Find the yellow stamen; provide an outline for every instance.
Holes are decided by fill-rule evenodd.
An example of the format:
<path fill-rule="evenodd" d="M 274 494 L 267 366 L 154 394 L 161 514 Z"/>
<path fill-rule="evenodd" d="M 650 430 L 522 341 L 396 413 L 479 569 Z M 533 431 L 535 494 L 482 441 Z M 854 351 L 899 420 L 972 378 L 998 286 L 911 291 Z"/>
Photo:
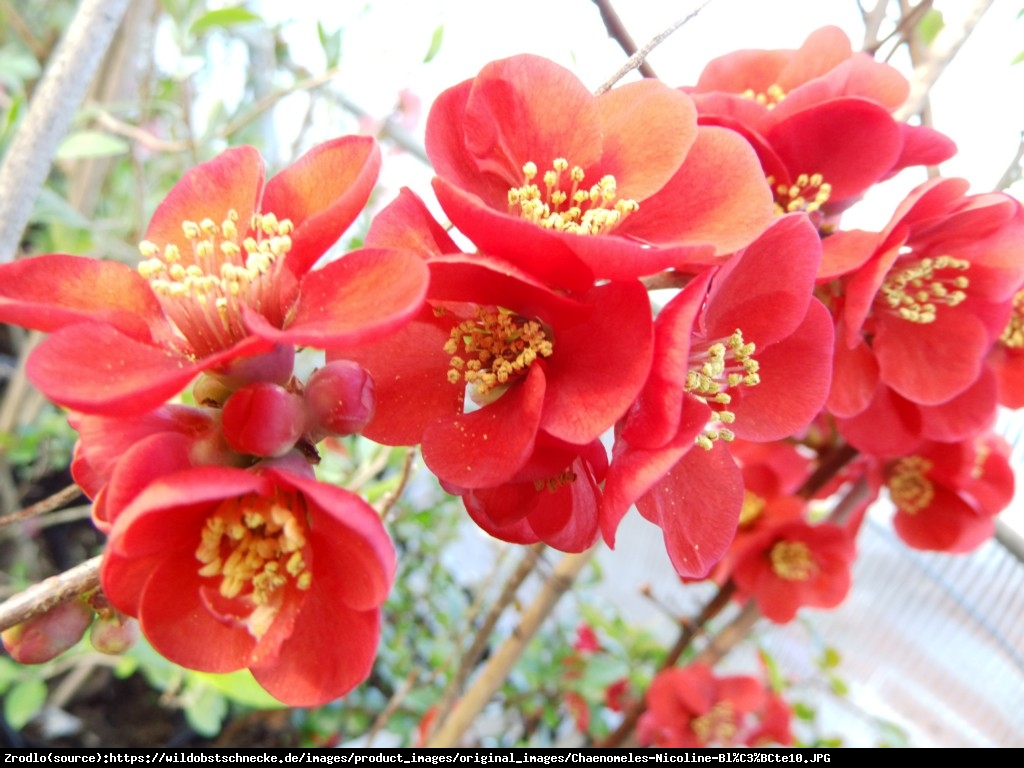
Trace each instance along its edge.
<path fill-rule="evenodd" d="M 585 177 L 583 169 L 578 166 L 570 167 L 566 158 L 556 158 L 551 169 L 542 174 L 543 189 L 534 182 L 538 172 L 536 164 L 530 161 L 523 166 L 524 185 L 509 189 L 508 198 L 510 212 L 547 229 L 582 235 L 597 235 L 609 233 L 626 217 L 640 208 L 635 200 L 618 197 L 617 184 L 614 176 L 606 175 L 589 188 L 580 187 Z M 563 184 L 563 175 L 568 175 L 565 188 Z"/>
<path fill-rule="evenodd" d="M 939 277 L 935 273 L 946 270 L 965 271 L 971 266 L 969 261 L 948 256 L 940 256 L 936 258 L 924 258 L 914 265 L 890 271 L 879 290 L 879 299 L 901 318 L 910 322 L 924 324 L 933 323 L 936 318 L 937 305 L 956 306 L 966 299 L 965 289 L 970 286 L 967 276 Z"/>
<path fill-rule="evenodd" d="M 1019 349 L 1024 348 L 1024 289 L 1016 293 L 1013 299 L 1013 309 L 1011 317 L 1006 327 L 1000 337 L 1000 343 L 1006 347 L 1013 349 Z"/>
<path fill-rule="evenodd" d="M 684 390 L 707 404 L 713 409 L 714 422 L 694 439 L 696 444 L 709 451 L 718 439 L 728 442 L 734 440 L 734 432 L 722 425 L 735 423 L 735 413 L 725 408 L 731 401 L 731 397 L 725 390 L 741 386 L 756 386 L 760 381 L 758 362 L 752 356 L 755 350 L 755 344 L 745 342 L 741 331 L 737 329 L 732 335 L 722 341 L 710 344 L 703 352 L 691 351 L 690 362 L 692 366 L 687 372 Z"/>
<path fill-rule="evenodd" d="M 930 505 L 934 497 L 934 485 L 925 475 L 933 468 L 932 462 L 920 456 L 912 456 L 899 459 L 890 471 L 888 482 L 889 494 L 894 504 L 904 513 L 913 515 Z"/>
<path fill-rule="evenodd" d="M 800 211 L 811 213 L 818 211 L 830 198 L 832 189 L 831 184 L 825 182 L 823 176 L 819 173 L 800 174 L 792 184 L 776 184 L 774 176 L 768 176 L 766 180 L 772 188 L 775 200 L 774 209 L 777 216 Z"/>
<path fill-rule="evenodd" d="M 811 578 L 817 569 L 816 565 L 809 549 L 805 543 L 797 541 L 780 541 L 773 546 L 769 554 L 772 569 L 774 573 L 785 580 L 794 581 L 805 581 Z"/>
<path fill-rule="evenodd" d="M 702 745 L 717 744 L 729 744 L 737 734 L 736 714 L 732 704 L 727 701 L 717 701 L 708 712 L 692 720 L 690 726 Z"/>
<path fill-rule="evenodd" d="M 763 92 L 755 92 L 751 87 L 739 94 L 743 97 L 754 101 L 765 106 L 769 110 L 774 109 L 775 106 L 786 98 L 786 93 L 780 85 L 776 84 L 772 84 Z"/>

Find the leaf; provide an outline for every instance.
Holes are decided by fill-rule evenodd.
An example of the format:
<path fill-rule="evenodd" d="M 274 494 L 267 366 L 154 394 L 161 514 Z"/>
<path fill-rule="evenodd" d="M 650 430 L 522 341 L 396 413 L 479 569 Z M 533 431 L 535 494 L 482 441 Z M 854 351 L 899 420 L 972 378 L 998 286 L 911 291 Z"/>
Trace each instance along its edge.
<path fill-rule="evenodd" d="M 436 56 L 440 49 L 442 44 L 444 31 L 444 25 L 442 24 L 436 27 L 432 35 L 430 45 L 424 59 L 424 63 L 428 63 Z"/>
<path fill-rule="evenodd" d="M 922 17 L 918 25 L 917 31 L 922 41 L 926 46 L 930 46 L 938 34 L 945 27 L 943 15 L 939 10 L 932 8 L 927 11 Z"/>
<path fill-rule="evenodd" d="M 98 131 L 84 130 L 69 134 L 61 143 L 56 153 L 56 158 L 62 160 L 89 158 L 108 157 L 126 154 L 129 150 L 129 144 L 124 139 Z"/>
<path fill-rule="evenodd" d="M 199 36 L 209 30 L 217 28 L 229 28 L 240 24 L 263 21 L 261 16 L 241 6 L 236 6 L 206 12 L 193 23 L 190 29 L 190 35 Z"/>
<path fill-rule="evenodd" d="M 841 656 L 838 650 L 832 647 L 827 647 L 824 651 L 820 664 L 823 669 L 831 669 L 839 666 L 841 660 Z"/>
<path fill-rule="evenodd" d="M 1009 64 L 1014 65 L 1024 61 L 1024 51 L 1019 52 Z"/>
<path fill-rule="evenodd" d="M 4 715 L 7 722 L 13 730 L 18 731 L 30 722 L 42 709 L 45 703 L 47 695 L 46 685 L 40 679 L 30 678 L 17 684 L 10 689 L 4 699 Z"/>
<path fill-rule="evenodd" d="M 189 725 L 199 734 L 208 737 L 212 737 L 219 733 L 224 719 L 228 712 L 228 701 L 213 687 L 199 683 L 189 686 L 189 694 L 186 698 L 184 712 Z"/>
<path fill-rule="evenodd" d="M 275 699 L 258 684 L 248 670 L 242 670 L 226 674 L 217 674 L 196 672 L 190 674 L 205 685 L 214 689 L 229 699 L 243 705 L 256 709 L 277 709 L 285 707 L 282 703 Z"/>
<path fill-rule="evenodd" d="M 796 702 L 793 706 L 793 713 L 798 719 L 806 721 L 813 721 L 816 715 L 815 710 L 807 704 L 800 702 Z"/>
<path fill-rule="evenodd" d="M 340 28 L 329 34 L 320 21 L 317 21 L 317 28 L 318 37 L 324 54 L 327 67 L 332 68 L 338 65 L 341 55 L 341 47 L 342 29 Z"/>

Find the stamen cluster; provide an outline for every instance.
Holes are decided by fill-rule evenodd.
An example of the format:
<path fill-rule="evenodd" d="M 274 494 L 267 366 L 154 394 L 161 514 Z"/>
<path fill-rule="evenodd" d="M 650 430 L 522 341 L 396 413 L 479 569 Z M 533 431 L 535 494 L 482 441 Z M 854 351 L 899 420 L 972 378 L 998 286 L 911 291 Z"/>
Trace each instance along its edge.
<path fill-rule="evenodd" d="M 724 390 L 740 386 L 756 386 L 760 381 L 758 362 L 752 357 L 756 345 L 744 342 L 742 331 L 738 329 L 724 341 L 711 344 L 703 353 L 691 354 L 691 362 L 699 365 L 687 371 L 684 390 L 706 403 L 721 406 L 728 405 L 733 398 Z M 722 427 L 718 429 L 708 429 L 696 437 L 696 444 L 709 451 L 714 440 L 730 441 L 735 437 L 730 429 Z M 715 419 L 725 425 L 735 422 L 735 413 L 724 408 L 715 408 Z"/>
<path fill-rule="evenodd" d="M 969 279 L 962 275 L 951 278 L 936 277 L 936 273 L 943 270 L 965 271 L 971 266 L 969 261 L 948 256 L 940 256 L 936 258 L 924 258 L 917 264 L 888 274 L 879 291 L 881 299 L 904 320 L 915 323 L 927 324 L 936 321 L 937 304 L 955 307 L 967 298 L 965 290 L 969 285 Z"/>
<path fill-rule="evenodd" d="M 625 217 L 639 209 L 639 204 L 633 199 L 618 199 L 617 183 L 614 176 L 606 175 L 588 189 L 580 187 L 586 175 L 580 166 L 570 166 L 566 158 L 555 158 L 552 169 L 543 174 L 544 192 L 533 182 L 539 172 L 536 164 L 531 161 L 523 165 L 524 185 L 509 189 L 508 196 L 510 213 L 517 213 L 523 218 L 544 228 L 581 235 L 605 235 L 620 224 Z M 562 187 L 562 176 L 567 170 L 571 186 L 566 192 Z"/>

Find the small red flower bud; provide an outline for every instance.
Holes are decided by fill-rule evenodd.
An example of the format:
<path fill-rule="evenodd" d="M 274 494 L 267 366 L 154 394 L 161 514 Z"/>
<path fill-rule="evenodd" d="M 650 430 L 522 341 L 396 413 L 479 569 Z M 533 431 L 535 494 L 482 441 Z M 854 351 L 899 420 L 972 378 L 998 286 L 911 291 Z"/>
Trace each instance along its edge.
<path fill-rule="evenodd" d="M 22 664 L 40 664 L 52 660 L 73 646 L 81 639 L 94 617 L 93 610 L 80 600 L 72 600 L 6 630 L 0 635 L 4 646 L 13 659 Z"/>
<path fill-rule="evenodd" d="M 91 628 L 89 638 L 91 643 L 96 650 L 104 654 L 117 655 L 122 654 L 133 646 L 138 639 L 139 631 L 137 620 L 112 610 L 109 616 L 98 616 Z"/>
<path fill-rule="evenodd" d="M 368 372 L 358 364 L 347 360 L 339 360 L 327 364 L 313 373 L 307 382 L 304 393 L 308 415 L 309 430 L 314 436 L 345 435 L 361 432 L 374 416 L 375 408 L 374 381 Z"/>
<path fill-rule="evenodd" d="M 305 413 L 301 398 L 278 385 L 268 382 L 257 382 L 244 387 L 233 394 L 225 403 L 222 413 L 222 427 L 227 442 L 236 451 L 257 456 L 274 457 L 286 454 L 303 434 L 305 423 Z"/>

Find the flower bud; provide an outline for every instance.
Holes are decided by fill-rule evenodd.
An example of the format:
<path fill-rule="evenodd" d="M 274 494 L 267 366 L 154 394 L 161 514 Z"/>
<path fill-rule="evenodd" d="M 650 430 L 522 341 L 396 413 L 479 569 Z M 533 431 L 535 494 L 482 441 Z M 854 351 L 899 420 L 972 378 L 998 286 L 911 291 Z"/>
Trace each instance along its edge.
<path fill-rule="evenodd" d="M 233 359 L 222 367 L 211 372 L 219 378 L 228 389 L 235 390 L 256 382 L 270 382 L 285 385 L 292 376 L 295 359 L 295 349 L 292 345 L 277 344 L 269 351 L 262 354 Z"/>
<path fill-rule="evenodd" d="M 56 606 L 50 610 L 4 631 L 0 636 L 7 651 L 14 660 L 22 664 L 39 664 L 52 660 L 73 646 L 81 639 L 93 620 L 93 610 L 81 600 L 75 599 Z"/>
<path fill-rule="evenodd" d="M 314 439 L 328 435 L 346 435 L 358 433 L 372 420 L 375 409 L 374 382 L 369 373 L 358 364 L 347 360 L 339 360 L 327 364 L 313 373 L 305 386 L 304 394 L 308 415 L 308 428 Z"/>
<path fill-rule="evenodd" d="M 227 400 L 222 411 L 222 424 L 224 435 L 230 447 L 241 453 L 265 457 L 273 457 L 283 455 L 293 448 L 303 433 L 305 425 L 305 412 L 302 399 L 279 385 L 268 382 L 257 382 L 239 389 Z"/>
<path fill-rule="evenodd" d="M 138 638 L 139 630 L 136 620 L 112 609 L 108 615 L 98 615 L 90 630 L 90 641 L 94 648 L 101 653 L 113 655 L 122 654 L 134 645 Z"/>

